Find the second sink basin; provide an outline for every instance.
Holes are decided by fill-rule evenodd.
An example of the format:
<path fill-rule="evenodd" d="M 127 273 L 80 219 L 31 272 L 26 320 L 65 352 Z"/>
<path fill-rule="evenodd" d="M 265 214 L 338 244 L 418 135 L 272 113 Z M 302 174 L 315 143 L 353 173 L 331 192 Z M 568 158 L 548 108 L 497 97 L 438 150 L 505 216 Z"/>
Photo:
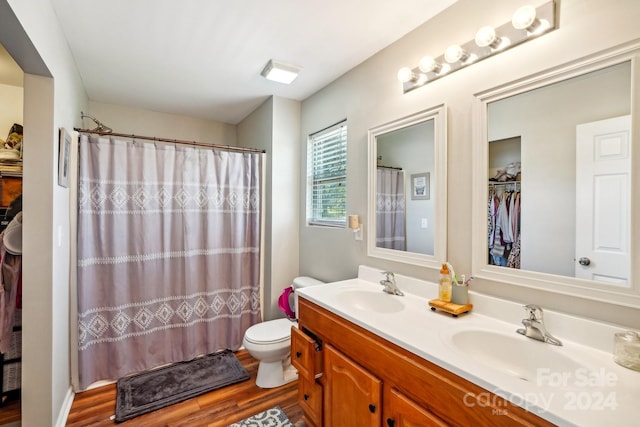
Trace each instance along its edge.
<path fill-rule="evenodd" d="M 445 338 L 445 340 L 451 340 L 448 344 L 469 357 L 491 368 L 527 381 L 533 382 L 544 387 L 544 381 L 552 375 L 574 375 L 581 370 L 589 370 L 585 365 L 564 354 L 569 351 L 564 347 L 558 347 L 522 336 L 518 335 L 514 328 L 513 336 L 503 333 L 480 329 L 460 330 Z"/>
<path fill-rule="evenodd" d="M 405 305 L 400 301 L 400 297 L 385 293 L 380 290 L 373 291 L 358 289 L 347 289 L 339 292 L 337 301 L 343 305 L 360 310 L 375 313 L 392 313 L 401 311 Z"/>

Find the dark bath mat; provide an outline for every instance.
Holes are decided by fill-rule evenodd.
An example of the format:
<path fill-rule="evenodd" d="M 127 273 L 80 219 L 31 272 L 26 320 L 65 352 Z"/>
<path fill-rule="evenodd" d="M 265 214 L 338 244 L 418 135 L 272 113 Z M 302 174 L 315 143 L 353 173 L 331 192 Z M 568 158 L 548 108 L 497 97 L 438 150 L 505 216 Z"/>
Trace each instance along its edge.
<path fill-rule="evenodd" d="M 117 390 L 115 422 L 121 422 L 135 417 L 202 394 L 206 392 L 249 379 L 249 374 L 231 350 L 225 350 L 184 362 L 180 362 L 164 367 L 121 378 L 117 382 Z"/>

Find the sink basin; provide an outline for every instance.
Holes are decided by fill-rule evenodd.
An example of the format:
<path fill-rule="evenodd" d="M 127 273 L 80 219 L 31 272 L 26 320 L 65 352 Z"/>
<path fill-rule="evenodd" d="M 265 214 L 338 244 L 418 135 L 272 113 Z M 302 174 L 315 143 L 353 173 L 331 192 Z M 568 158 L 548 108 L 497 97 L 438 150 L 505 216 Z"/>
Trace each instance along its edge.
<path fill-rule="evenodd" d="M 359 310 L 368 312 L 385 313 L 391 313 L 398 312 L 404 309 L 404 305 L 401 300 L 402 296 L 396 296 L 385 293 L 380 290 L 373 291 L 349 289 L 339 292 L 337 301 L 342 305 Z"/>
<path fill-rule="evenodd" d="M 491 368 L 527 381 L 534 382 L 540 387 L 557 378 L 557 374 L 574 376 L 580 370 L 589 369 L 583 364 L 565 354 L 568 350 L 564 347 L 558 347 L 519 335 L 514 331 L 512 335 L 486 330 L 475 329 L 455 332 L 449 338 L 449 344 L 470 358 Z"/>

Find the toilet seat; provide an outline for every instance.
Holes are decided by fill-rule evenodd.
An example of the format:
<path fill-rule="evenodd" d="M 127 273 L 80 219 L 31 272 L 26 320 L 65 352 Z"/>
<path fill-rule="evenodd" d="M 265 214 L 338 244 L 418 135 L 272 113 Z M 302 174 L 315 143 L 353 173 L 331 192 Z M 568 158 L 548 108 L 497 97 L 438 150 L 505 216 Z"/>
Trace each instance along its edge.
<path fill-rule="evenodd" d="M 291 336 L 291 328 L 294 324 L 289 319 L 283 318 L 256 324 L 247 329 L 244 337 L 246 341 L 256 344 L 274 344 L 289 341 Z"/>

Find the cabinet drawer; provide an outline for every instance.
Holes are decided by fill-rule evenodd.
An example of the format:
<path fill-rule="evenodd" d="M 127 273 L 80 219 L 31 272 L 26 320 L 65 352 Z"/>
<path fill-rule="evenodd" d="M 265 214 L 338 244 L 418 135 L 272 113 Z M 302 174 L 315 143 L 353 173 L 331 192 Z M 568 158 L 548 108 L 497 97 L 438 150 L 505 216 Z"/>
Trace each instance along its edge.
<path fill-rule="evenodd" d="M 316 349 L 319 347 L 315 340 L 307 335 L 296 327 L 292 327 L 291 340 L 291 364 L 298 370 L 299 376 L 313 382 L 317 374 L 321 372 L 321 351 Z"/>
<path fill-rule="evenodd" d="M 404 395 L 394 388 L 391 389 L 385 398 L 385 414 L 386 426 L 391 427 L 445 427 L 448 425 L 434 414 Z"/>
<path fill-rule="evenodd" d="M 298 385 L 298 401 L 305 415 L 310 418 L 310 421 L 317 426 L 322 426 L 322 402 L 323 398 L 322 393 L 322 387 L 313 380 L 310 381 L 305 378 L 300 377 Z"/>

